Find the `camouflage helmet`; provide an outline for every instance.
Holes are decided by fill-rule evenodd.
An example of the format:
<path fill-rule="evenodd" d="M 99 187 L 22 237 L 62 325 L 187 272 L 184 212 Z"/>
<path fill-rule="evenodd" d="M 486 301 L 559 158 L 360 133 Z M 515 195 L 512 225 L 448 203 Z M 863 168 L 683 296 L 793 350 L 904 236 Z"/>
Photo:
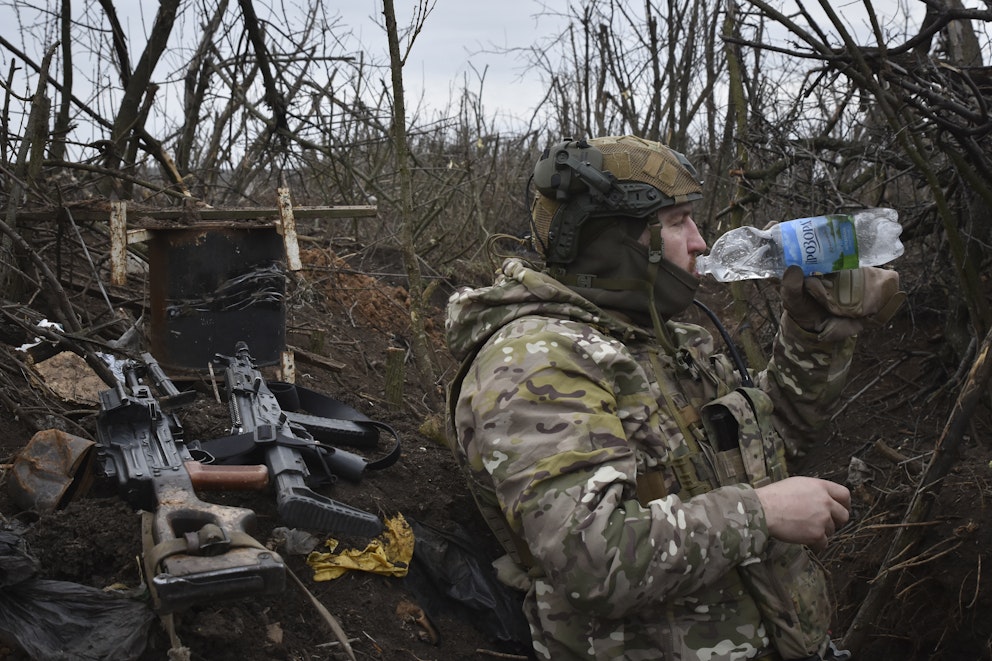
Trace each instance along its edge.
<path fill-rule="evenodd" d="M 578 253 L 581 226 L 591 218 L 625 217 L 638 219 L 649 217 L 661 208 L 700 199 L 703 190 L 697 172 L 684 155 L 660 143 L 631 136 L 609 136 L 583 140 L 568 140 L 545 149 L 535 166 L 533 180 L 538 191 L 531 208 L 534 247 L 549 264 L 569 264 Z"/>

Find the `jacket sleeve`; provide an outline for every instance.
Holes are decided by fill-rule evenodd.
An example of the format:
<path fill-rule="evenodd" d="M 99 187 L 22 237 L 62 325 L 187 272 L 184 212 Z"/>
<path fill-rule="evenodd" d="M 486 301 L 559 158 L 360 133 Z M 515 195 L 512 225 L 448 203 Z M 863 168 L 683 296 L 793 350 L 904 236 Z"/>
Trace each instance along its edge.
<path fill-rule="evenodd" d="M 585 326 L 549 325 L 534 317 L 514 323 L 499 332 L 477 357 L 464 382 L 456 414 L 460 433 L 469 428 L 467 458 L 480 479 L 491 480 L 508 523 L 525 541 L 549 580 L 564 591 L 577 609 L 616 618 L 640 606 L 691 593 L 714 582 L 742 562 L 761 553 L 768 537 L 763 512 L 754 490 L 745 485 L 726 487 L 683 501 L 673 494 L 642 507 L 635 498 L 636 456 L 627 435 L 618 402 L 625 389 L 636 390 L 638 365 L 619 342 L 590 332 Z"/>
<path fill-rule="evenodd" d="M 775 405 L 775 427 L 784 440 L 790 456 L 798 456 L 820 439 L 822 430 L 837 407 L 853 358 L 856 341 L 854 337 L 836 342 L 819 342 L 816 334 L 805 331 L 796 324 L 787 313 L 783 313 L 779 332 L 775 337 L 771 359 L 766 369 L 758 375 L 757 383 L 772 399 Z"/>

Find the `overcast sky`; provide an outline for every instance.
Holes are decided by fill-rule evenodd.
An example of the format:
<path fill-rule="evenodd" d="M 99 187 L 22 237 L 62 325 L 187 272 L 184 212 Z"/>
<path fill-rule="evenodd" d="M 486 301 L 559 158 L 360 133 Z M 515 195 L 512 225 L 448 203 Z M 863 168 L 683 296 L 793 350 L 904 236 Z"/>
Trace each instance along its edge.
<path fill-rule="evenodd" d="M 471 90 L 477 83 L 477 74 L 485 71 L 484 100 L 488 113 L 519 117 L 531 111 L 543 98 L 545 91 L 537 74 L 527 71 L 528 61 L 516 50 L 542 44 L 560 34 L 566 22 L 561 16 L 573 3 L 560 0 L 497 0 L 486 2 L 475 0 L 435 0 L 435 6 L 414 46 L 405 74 L 409 104 L 416 102 L 422 90 L 428 102 L 444 107 L 454 88 L 460 89 L 467 84 Z M 386 37 L 373 19 L 381 10 L 382 0 L 343 0 L 326 6 L 329 12 L 338 12 L 370 51 L 379 45 L 386 58 Z M 905 33 L 907 23 L 916 23 L 926 7 L 921 0 L 874 0 L 872 5 L 885 32 Z M 856 34 L 870 34 L 863 0 L 839 0 L 831 4 Z M 830 25 L 816 0 L 782 0 L 773 4 L 792 14 L 796 4 L 803 5 L 823 25 Z M 409 23 L 416 0 L 397 0 L 398 23 L 402 26 Z M 644 11 L 641 3 L 633 2 L 634 11 Z M 976 0 L 966 0 L 965 4 L 972 5 Z"/>
<path fill-rule="evenodd" d="M 434 7 L 414 45 L 404 73 L 408 108 L 414 109 L 422 98 L 429 107 L 439 110 L 456 107 L 454 95 L 464 87 L 477 92 L 480 74 L 486 77 L 482 87 L 485 116 L 512 122 L 512 118 L 527 118 L 546 93 L 539 75 L 527 70 L 528 60 L 518 50 L 544 44 L 562 32 L 565 20 L 555 13 L 567 12 L 572 3 L 559 0 L 433 0 Z M 382 0 L 325 0 L 324 8 L 329 17 L 340 16 L 339 27 L 354 34 L 348 46 L 366 51 L 370 60 L 383 64 L 388 62 L 386 36 L 380 25 Z M 133 61 L 137 61 L 144 37 L 158 7 L 158 0 L 120 0 L 115 4 L 130 38 Z M 904 28 L 908 16 L 921 13 L 924 4 L 919 0 L 875 0 L 873 4 L 884 25 Z M 22 37 L 12 19 L 12 6 L 48 6 L 50 12 L 57 11 L 59 0 L 0 0 L 0 33 L 19 45 Z M 864 30 L 867 23 L 863 18 L 863 0 L 840 0 L 832 5 L 857 30 Z M 285 12 L 309 4 L 310 0 L 261 0 L 255 4 L 261 17 L 268 6 Z M 399 25 L 410 25 L 413 9 L 419 0 L 396 0 Z M 176 30 L 173 40 L 189 39 L 198 29 L 195 18 Z M 799 1 L 812 11 L 819 11 L 819 1 L 781 0 L 775 4 L 789 5 Z M 40 62 L 42 45 L 24 45 Z M 11 61 L 10 53 L 3 52 L 0 62 L 5 71 Z M 636 12 L 644 10 L 639 2 L 629 3 Z M 967 5 L 979 0 L 966 0 Z"/>
<path fill-rule="evenodd" d="M 499 117 L 509 122 L 529 115 L 543 95 L 542 83 L 533 75 L 525 75 L 526 61 L 509 50 L 527 48 L 560 32 L 563 21 L 551 12 L 567 10 L 567 3 L 551 0 L 560 9 L 546 10 L 544 0 L 498 0 L 489 3 L 476 0 L 432 0 L 434 7 L 412 49 L 404 74 L 408 109 L 411 113 L 422 101 L 428 111 L 456 108 L 455 97 L 465 87 L 477 93 L 480 87 L 479 76 L 486 76 L 482 88 L 485 115 L 491 118 Z M 60 0 L 0 0 L 0 34 L 23 50 L 36 62 L 41 62 L 44 49 L 57 38 L 52 17 L 60 8 Z M 324 0 L 326 16 L 335 22 L 335 33 L 352 33 L 345 41 L 349 48 L 365 51 L 368 60 L 388 65 L 387 37 L 381 26 L 382 0 Z M 159 0 L 119 0 L 114 4 L 129 40 L 132 62 L 136 64 L 159 5 Z M 194 3 L 183 3 L 184 12 L 170 39 L 170 47 L 177 48 L 196 42 L 199 25 Z M 312 0 L 258 0 L 255 10 L 264 21 L 269 8 L 290 14 Z M 84 42 L 76 46 L 76 66 L 82 69 L 75 82 L 77 94 L 85 98 L 84 81 L 95 73 L 88 69 L 84 58 L 88 45 Z M 413 10 L 419 0 L 395 0 L 400 30 L 411 23 Z M 34 72 L 19 66 L 13 88 L 33 91 Z M 166 83 L 164 77 L 172 64 L 166 56 L 156 70 L 155 82 Z M 18 59 L 4 49 L 0 51 L 0 64 L 5 72 Z M 81 12 L 84 3 L 73 3 L 74 11 Z M 231 1 L 229 11 L 237 11 L 236 3 Z M 100 71 L 96 75 L 107 76 L 110 72 Z M 48 33 L 43 40 L 36 35 Z"/>
<path fill-rule="evenodd" d="M 547 11 L 542 0 L 499 0 L 484 2 L 465 0 L 436 0 L 433 12 L 428 17 L 422 34 L 417 38 L 404 73 L 409 104 L 416 102 L 422 92 L 429 103 L 443 107 L 454 92 L 463 88 L 478 89 L 478 76 L 485 74 L 484 102 L 490 113 L 523 113 L 534 107 L 544 94 L 537 76 L 526 74 L 526 60 L 511 50 L 530 47 L 545 37 L 551 37 L 560 31 L 564 22 Z M 380 46 L 383 59 L 387 54 L 385 33 L 373 21 L 381 10 L 382 0 L 350 0 L 337 3 L 343 23 L 352 27 L 360 41 L 371 51 Z M 411 21 L 413 0 L 397 0 L 398 25 L 407 25 Z"/>

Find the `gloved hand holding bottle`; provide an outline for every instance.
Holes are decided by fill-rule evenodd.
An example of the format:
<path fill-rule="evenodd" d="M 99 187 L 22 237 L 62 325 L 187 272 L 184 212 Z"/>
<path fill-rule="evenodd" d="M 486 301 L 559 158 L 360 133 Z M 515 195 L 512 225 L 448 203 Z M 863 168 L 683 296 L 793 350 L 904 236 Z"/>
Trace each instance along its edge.
<path fill-rule="evenodd" d="M 841 271 L 821 276 L 804 276 L 800 267 L 794 265 L 785 270 L 781 284 L 781 296 L 784 309 L 802 329 L 816 333 L 820 341 L 839 341 L 859 333 L 866 324 L 885 325 L 906 299 L 906 293 L 900 290 L 898 271 L 869 267 Z"/>

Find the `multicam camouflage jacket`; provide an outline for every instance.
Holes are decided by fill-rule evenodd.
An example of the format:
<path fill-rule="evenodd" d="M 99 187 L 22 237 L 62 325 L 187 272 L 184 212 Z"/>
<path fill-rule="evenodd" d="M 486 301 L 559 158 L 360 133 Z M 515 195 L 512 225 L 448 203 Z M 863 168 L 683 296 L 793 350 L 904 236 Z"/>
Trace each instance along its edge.
<path fill-rule="evenodd" d="M 492 287 L 464 290 L 450 297 L 446 327 L 449 349 L 465 365 L 449 391 L 449 431 L 480 508 L 529 575 L 525 605 L 536 654 L 543 659 L 722 660 L 755 658 L 769 649 L 775 623 L 763 618 L 744 567 L 782 562 L 769 557 L 781 543 L 769 539 L 763 511 L 753 487 L 742 481 L 690 493 L 672 468 L 686 448 L 686 416 L 711 401 L 735 392 L 742 380 L 727 358 L 714 352 L 712 336 L 700 326 L 670 322 L 666 326 L 678 349 L 673 356 L 660 350 L 651 333 L 617 320 L 553 279 L 510 258 Z M 824 346 L 785 316 L 767 368 L 754 379 L 774 404 L 773 423 L 793 451 L 813 442 L 844 382 L 853 352 L 853 340 Z M 664 485 L 638 500 L 639 479 L 647 474 L 662 474 Z M 821 576 L 814 575 L 814 610 L 827 610 Z M 706 437 L 690 420 L 689 433 Z"/>

